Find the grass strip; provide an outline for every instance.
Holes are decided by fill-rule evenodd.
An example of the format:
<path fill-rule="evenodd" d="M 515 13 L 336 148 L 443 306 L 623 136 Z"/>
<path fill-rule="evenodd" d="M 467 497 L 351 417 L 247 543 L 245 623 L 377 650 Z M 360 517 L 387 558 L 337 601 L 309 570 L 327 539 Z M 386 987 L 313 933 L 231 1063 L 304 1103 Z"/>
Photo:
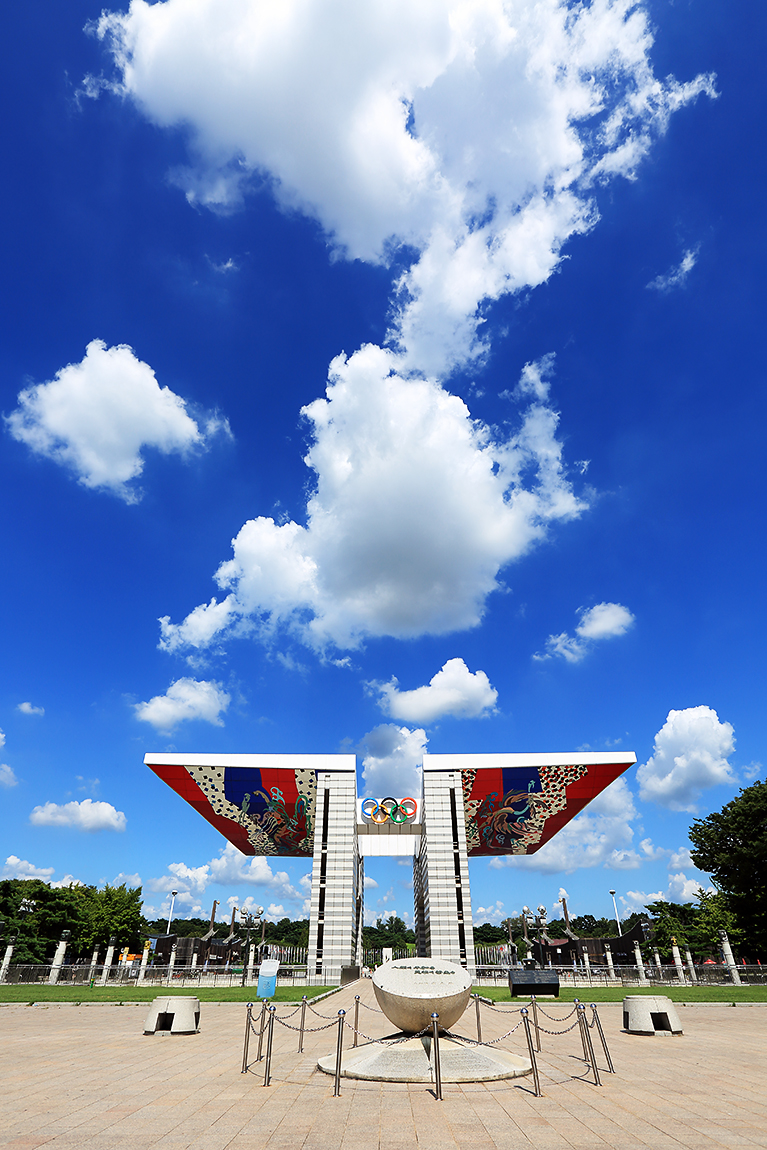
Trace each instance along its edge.
<path fill-rule="evenodd" d="M 154 985 L 150 987 L 127 984 L 118 987 L 52 986 L 45 984 L 9 984 L 0 986 L 0 1003 L 19 1003 L 54 1002 L 71 1003 L 148 1002 L 159 996 L 195 996 L 202 1002 L 260 1002 L 255 987 L 169 987 Z M 334 988 L 325 986 L 297 986 L 278 987 L 270 1002 L 299 1002 L 303 995 L 312 999 Z"/>
<path fill-rule="evenodd" d="M 628 995 L 640 995 L 665 996 L 676 1002 L 727 1003 L 767 1002 L 767 985 L 735 986 L 731 985 L 716 986 L 707 985 L 632 987 L 561 987 L 559 1001 L 570 1003 L 576 998 L 585 1003 L 620 1002 Z M 523 1005 L 525 1000 L 520 996 L 511 1000 L 508 987 L 494 987 L 476 986 L 472 989 L 482 997 L 505 1003 L 513 1002 Z M 552 1002 L 557 1000 L 540 995 L 545 1001 Z"/>

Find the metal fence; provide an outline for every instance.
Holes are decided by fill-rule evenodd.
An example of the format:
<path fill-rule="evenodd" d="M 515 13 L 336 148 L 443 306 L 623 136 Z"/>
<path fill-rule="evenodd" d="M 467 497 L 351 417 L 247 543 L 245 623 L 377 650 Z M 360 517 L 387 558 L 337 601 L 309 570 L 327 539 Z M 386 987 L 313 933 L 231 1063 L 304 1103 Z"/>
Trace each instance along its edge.
<path fill-rule="evenodd" d="M 176 965 L 148 966 L 142 971 L 138 965 L 91 966 L 86 963 L 59 967 L 54 982 L 60 986 L 96 987 L 106 985 L 111 987 L 154 986 L 229 988 L 242 985 L 242 967 L 231 967 L 228 971 Z M 5 984 L 49 984 L 54 968 L 50 965 L 18 965 L 9 965 L 4 981 Z M 305 966 L 281 966 L 278 975 L 278 986 L 308 986 L 325 985 L 323 977 L 308 974 Z M 245 986 L 256 986 L 258 971 L 257 966 L 246 973 Z"/>
<path fill-rule="evenodd" d="M 733 985 L 734 980 L 729 968 L 722 964 L 694 964 L 695 978 L 686 964 L 681 979 L 675 964 L 658 966 L 654 963 L 645 965 L 643 981 L 636 965 L 626 966 L 615 965 L 612 971 L 607 966 L 552 967 L 559 975 L 561 986 L 584 987 L 635 987 L 645 985 Z M 507 984 L 509 976 L 509 966 L 478 966 L 475 985 L 490 985 Z M 742 985 L 767 985 L 767 965 L 737 965 L 738 976 Z"/>

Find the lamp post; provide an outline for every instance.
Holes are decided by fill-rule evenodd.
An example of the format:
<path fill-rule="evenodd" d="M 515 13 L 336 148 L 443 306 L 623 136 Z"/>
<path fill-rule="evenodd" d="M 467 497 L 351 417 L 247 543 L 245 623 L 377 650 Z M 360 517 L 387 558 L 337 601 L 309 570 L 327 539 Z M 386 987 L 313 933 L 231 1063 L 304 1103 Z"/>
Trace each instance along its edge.
<path fill-rule="evenodd" d="M 173 912 L 175 901 L 178 891 L 174 890 L 170 892 L 172 896 L 168 920 L 168 925 L 167 934 L 170 935 L 171 931 L 171 924 Z"/>
<path fill-rule="evenodd" d="M 622 936 L 622 930 L 615 897 L 616 891 L 612 889 L 608 891 L 612 898 L 614 908 L 615 916 L 616 923 L 619 936 Z"/>
<path fill-rule="evenodd" d="M 259 924 L 264 913 L 264 908 L 261 906 L 257 906 L 254 913 L 241 909 L 240 912 L 241 921 L 246 927 L 246 932 L 245 953 L 243 957 L 243 964 L 241 985 L 245 987 L 250 957 L 250 935 L 252 927 Z"/>

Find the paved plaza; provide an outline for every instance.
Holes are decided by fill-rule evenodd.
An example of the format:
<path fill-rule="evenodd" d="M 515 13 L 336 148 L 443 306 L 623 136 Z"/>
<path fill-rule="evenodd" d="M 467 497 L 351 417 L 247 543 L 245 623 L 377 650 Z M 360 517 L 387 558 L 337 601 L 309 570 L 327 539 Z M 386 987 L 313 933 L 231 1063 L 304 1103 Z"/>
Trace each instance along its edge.
<path fill-rule="evenodd" d="M 335 1029 L 306 1034 L 303 1054 L 298 1054 L 296 1032 L 275 1026 L 272 1085 L 263 1088 L 263 1063 L 252 1063 L 248 1074 L 241 1074 L 245 1005 L 202 1003 L 201 1033 L 189 1036 L 143 1035 L 148 1004 L 134 1005 L 8 1005 L 0 1007 L 0 1071 L 2 1075 L 0 1147 L 103 1150 L 158 1148 L 165 1150 L 373 1150 L 417 1145 L 440 1150 L 534 1147 L 538 1150 L 607 1147 L 623 1150 L 767 1146 L 767 1007 L 680 1006 L 684 1037 L 622 1035 L 620 1004 L 599 1007 L 617 1073 L 603 1073 L 601 1088 L 594 1085 L 584 1061 L 577 1029 L 558 1037 L 543 1034 L 539 1064 L 543 1097 L 535 1097 L 531 1077 L 485 1084 L 445 1085 L 442 1103 L 427 1084 L 387 1084 L 341 1079 L 341 1097 L 333 1097 L 333 1080 L 316 1069 L 317 1058 L 335 1049 Z M 332 1018 L 343 1007 L 352 1015 L 354 993 L 361 993 L 360 1028 L 373 1038 L 389 1034 L 392 1026 L 377 1012 L 371 984 L 367 979 L 317 1003 L 316 1010 Z M 503 1014 L 482 1007 L 483 1039 L 497 1038 L 518 1021 L 518 1013 Z M 501 1044 L 505 1049 L 525 1054 L 522 1029 Z M 473 1004 L 455 1031 L 475 1037 Z M 546 1003 L 548 1013 L 563 1017 L 571 1007 Z M 318 1027 L 328 1021 L 307 1012 L 307 1023 Z M 285 1018 L 293 1008 L 281 1004 L 277 1013 Z M 542 1018 L 545 1028 L 563 1028 Z"/>

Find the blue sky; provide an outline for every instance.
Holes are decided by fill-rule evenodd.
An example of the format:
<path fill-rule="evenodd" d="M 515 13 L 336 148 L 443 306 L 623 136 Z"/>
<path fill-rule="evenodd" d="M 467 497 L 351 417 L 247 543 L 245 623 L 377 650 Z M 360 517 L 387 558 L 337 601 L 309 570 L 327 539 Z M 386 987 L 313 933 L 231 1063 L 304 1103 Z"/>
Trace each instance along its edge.
<path fill-rule="evenodd" d="M 629 911 L 653 895 L 685 900 L 705 878 L 689 862 L 687 827 L 764 772 L 763 462 L 764 150 L 753 145 L 765 17 L 758 6 L 697 0 L 569 7 L 559 2 L 288 3 L 277 9 L 254 0 L 173 0 L 106 12 L 89 0 L 33 0 L 5 13 L 2 358 L 2 635 L 0 817 L 3 875 L 94 882 L 141 876 L 148 914 L 162 913 L 173 887 L 184 915 L 255 900 L 277 917 L 302 915 L 308 866 L 300 860 L 244 860 L 143 766 L 144 752 L 358 752 L 362 794 L 409 793 L 425 746 L 432 752 L 635 750 L 639 764 L 535 857 L 471 863 L 474 917 L 489 922 L 568 892 L 573 913 L 609 914 L 611 886 Z M 410 870 L 383 860 L 368 864 L 367 913 L 412 914 Z"/>

